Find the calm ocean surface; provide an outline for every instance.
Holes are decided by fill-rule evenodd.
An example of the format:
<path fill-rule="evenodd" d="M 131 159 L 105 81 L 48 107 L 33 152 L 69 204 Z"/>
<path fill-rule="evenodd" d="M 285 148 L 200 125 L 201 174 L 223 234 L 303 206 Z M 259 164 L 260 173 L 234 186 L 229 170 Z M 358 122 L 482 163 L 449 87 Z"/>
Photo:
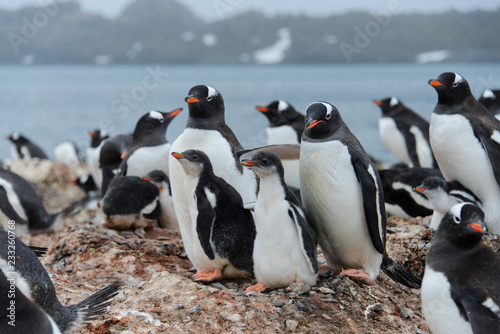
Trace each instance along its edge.
<path fill-rule="evenodd" d="M 458 72 L 467 79 L 476 98 L 485 88 L 500 88 L 500 63 L 472 64 L 451 64 L 329 65 L 236 66 L 190 65 L 92 66 L 0 66 L 0 135 L 4 136 L 17 130 L 40 145 L 51 157 L 54 146 L 65 140 L 74 140 L 83 150 L 89 143 L 88 131 L 101 127 L 112 135 L 133 131 L 139 117 L 150 110 L 169 111 L 182 106 L 184 111 L 172 121 L 167 132 L 167 139 L 172 142 L 183 130 L 187 116 L 187 104 L 183 101 L 191 87 L 198 84 L 209 84 L 220 91 L 226 103 L 226 121 L 238 137 L 243 146 L 249 148 L 265 144 L 265 128 L 268 120 L 253 108 L 257 105 L 265 105 L 276 99 L 286 99 L 302 113 L 311 102 L 322 100 L 333 103 L 339 110 L 344 120 L 361 142 L 368 153 L 381 160 L 395 161 L 394 157 L 385 149 L 378 136 L 378 125 L 379 109 L 371 100 L 395 95 L 404 103 L 428 120 L 437 101 L 437 94 L 427 83 L 428 79 L 437 77 L 440 73 L 448 71 Z M 0 161 L 10 157 L 10 142 L 0 141 Z"/>

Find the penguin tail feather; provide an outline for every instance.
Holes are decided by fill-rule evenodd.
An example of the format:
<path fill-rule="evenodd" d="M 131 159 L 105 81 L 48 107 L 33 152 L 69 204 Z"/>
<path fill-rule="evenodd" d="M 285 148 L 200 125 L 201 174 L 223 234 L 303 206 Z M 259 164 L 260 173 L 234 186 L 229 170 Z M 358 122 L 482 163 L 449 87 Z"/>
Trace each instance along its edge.
<path fill-rule="evenodd" d="M 84 324 L 85 323 L 97 319 L 99 315 L 105 313 L 108 306 L 112 304 L 111 298 L 115 297 L 118 293 L 122 285 L 122 283 L 118 281 L 115 281 L 79 303 L 75 305 L 79 320 L 80 318 Z"/>
<path fill-rule="evenodd" d="M 384 256 L 382 263 L 381 268 L 390 278 L 397 282 L 410 288 L 417 289 L 421 288 L 421 280 L 412 275 L 387 255 Z"/>

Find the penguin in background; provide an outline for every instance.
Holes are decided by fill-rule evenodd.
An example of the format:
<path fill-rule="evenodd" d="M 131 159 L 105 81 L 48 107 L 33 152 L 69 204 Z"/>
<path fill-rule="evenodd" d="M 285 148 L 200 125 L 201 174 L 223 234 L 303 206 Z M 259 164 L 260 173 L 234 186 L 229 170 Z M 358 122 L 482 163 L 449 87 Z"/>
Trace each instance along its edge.
<path fill-rule="evenodd" d="M 300 166 L 302 202 L 307 216 L 315 231 L 328 264 L 336 273 L 348 268 L 341 273 L 360 279 L 369 284 L 377 278 L 380 268 L 392 279 L 411 288 L 420 288 L 420 281 L 407 272 L 389 257 L 385 249 L 386 239 L 386 216 L 383 191 L 380 178 L 372 162 L 357 139 L 343 121 L 338 110 L 332 104 L 325 102 L 314 102 L 306 108 L 306 128 L 303 133 L 300 151 Z"/>
<path fill-rule="evenodd" d="M 104 141 L 109 138 L 108 134 L 104 131 L 99 130 L 89 131 L 90 140 L 91 139 L 89 147 L 87 148 L 85 161 L 89 169 L 91 175 L 98 189 L 101 189 L 102 183 L 102 174 L 101 174 L 99 158 L 100 158 L 100 151 L 102 147 Z"/>
<path fill-rule="evenodd" d="M 482 105 L 486 107 L 486 108 L 495 118 L 500 119 L 500 90 L 496 90 L 486 89 L 481 95 L 479 99 L 478 100 Z"/>
<path fill-rule="evenodd" d="M 500 333 L 500 257 L 490 248 L 481 242 L 482 236 L 486 229 L 484 212 L 477 206 L 467 203 L 462 203 L 453 206 L 443 218 L 435 234 L 427 254 L 425 272 L 422 283 L 421 295 L 424 317 L 429 328 L 434 334 L 462 333 Z"/>
<path fill-rule="evenodd" d="M 305 124 L 305 119 L 303 115 L 295 110 L 291 104 L 283 100 L 272 101 L 268 106 L 257 106 L 256 109 L 262 113 L 269 120 L 269 124 L 266 130 L 267 136 L 267 144 L 270 145 L 293 144 L 300 144 L 302 134 Z M 290 186 L 296 189 L 300 188 L 299 173 L 299 160 L 283 160 L 282 163 L 285 170 L 285 182 Z"/>
<path fill-rule="evenodd" d="M 429 123 L 395 97 L 389 97 L 382 100 L 374 100 L 374 103 L 379 106 L 382 111 L 382 115 L 379 119 L 379 135 L 384 145 L 399 159 L 411 167 L 416 167 L 437 168 L 437 164 L 432 152 L 429 141 Z"/>
<path fill-rule="evenodd" d="M 225 277 L 249 277 L 253 275 L 253 260 L 252 256 L 256 234 L 255 224 L 251 212 L 244 208 L 242 197 L 230 184 L 223 179 L 215 175 L 209 158 L 204 152 L 197 150 L 188 150 L 181 153 L 172 151 L 171 156 L 175 158 L 185 171 L 184 182 L 184 187 L 190 202 L 192 234 L 185 238 L 186 234 L 182 234 L 185 250 L 190 260 L 197 269 L 197 273 L 193 276 L 196 281 L 208 282 Z"/>
<path fill-rule="evenodd" d="M 471 203 L 481 207 L 482 205 L 481 201 L 471 192 L 457 181 L 448 181 L 448 182 L 441 178 L 432 176 L 423 180 L 422 184 L 414 188 L 414 191 L 423 194 L 428 198 L 433 209 L 432 217 L 430 225 L 431 229 L 437 229 L 443 217 L 454 205 L 462 203 Z"/>
<path fill-rule="evenodd" d="M 57 325 L 61 333 L 68 333 L 72 328 L 96 319 L 101 314 L 105 313 L 107 308 L 112 302 L 109 300 L 116 295 L 121 286 L 121 282 L 115 282 L 105 287 L 77 304 L 67 306 L 63 306 L 57 297 L 54 286 L 46 270 L 35 254 L 20 240 L 16 237 L 15 239 L 10 238 L 6 231 L 0 229 L 0 244 L 5 245 L 12 245 L 11 239 L 14 243 L 16 255 L 15 266 L 12 265 L 8 247 L 0 247 L 0 272 L 7 272 L 9 278 L 14 276 L 20 291 L 16 292 L 16 300 L 18 292 L 23 294 L 27 299 L 22 298 L 22 303 L 32 310 L 38 311 L 32 315 L 36 320 L 41 320 L 40 327 L 49 329 L 47 322 L 51 318 Z M 31 301 L 44 311 L 50 318 L 45 317 L 27 301 Z M 27 330 L 32 323 L 22 323 L 16 321 L 16 327 L 23 328 L 26 326 Z M 34 332 L 26 331 L 23 333 L 39 333 L 38 329 Z M 3 319 L 1 323 L 5 324 L 8 319 Z M 59 333 L 55 331 L 51 333 Z"/>
<path fill-rule="evenodd" d="M 173 203 L 172 195 L 169 178 L 163 171 L 157 170 L 153 170 L 141 179 L 145 181 L 150 181 L 158 187 L 159 195 L 159 199 L 161 208 L 161 212 L 158 218 L 159 225 L 164 228 L 178 229 L 178 222 L 175 213 Z"/>
<path fill-rule="evenodd" d="M 123 175 L 144 177 L 151 171 L 156 170 L 160 170 L 164 172 L 168 175 L 168 162 L 171 144 L 166 140 L 166 131 L 168 126 L 171 122 L 183 109 L 179 108 L 170 112 L 151 111 L 142 116 L 137 123 L 134 131 L 132 135 L 132 139 L 128 148 L 122 155 L 123 160 L 120 165 L 119 175 Z"/>
<path fill-rule="evenodd" d="M 257 183 L 255 174 L 250 170 L 240 165 L 239 158 L 237 151 L 243 149 L 233 132 L 225 123 L 225 114 L 224 101 L 221 94 L 211 86 L 199 85 L 191 88 L 186 99 L 189 110 L 187 122 L 183 133 L 172 143 L 171 152 L 183 152 L 190 149 L 202 150 L 209 158 L 215 175 L 223 179 L 237 190 L 245 203 L 252 203 L 256 201 Z M 169 160 L 169 174 L 174 206 L 177 217 L 182 238 L 185 244 L 191 245 L 196 241 L 192 239 L 193 233 L 190 203 L 191 199 L 185 188 L 184 181 L 186 174 L 185 170 L 175 157 L 171 156 Z M 189 258 L 193 258 L 190 247 L 186 251 Z"/>
<path fill-rule="evenodd" d="M 13 144 L 11 150 L 13 160 L 29 159 L 34 158 L 44 159 L 48 159 L 48 158 L 44 151 L 40 147 L 18 132 L 14 132 L 10 135 L 9 135 L 4 139 L 11 141 Z"/>
<path fill-rule="evenodd" d="M 118 172 L 123 159 L 122 158 L 129 147 L 132 139 L 131 135 L 125 134 L 121 134 L 109 138 L 103 142 L 99 155 L 99 163 L 101 178 L 102 178 L 101 191 L 102 197 L 106 194 L 107 188 L 114 177 Z"/>
<path fill-rule="evenodd" d="M 317 279 L 318 265 L 316 255 L 316 235 L 307 220 L 299 201 L 285 183 L 284 178 L 284 170 L 280 159 L 275 155 L 265 151 L 256 153 L 251 159 L 245 159 L 241 161 L 242 165 L 253 170 L 259 178 L 259 190 L 256 204 L 254 209 L 256 230 L 257 232 L 253 251 L 254 273 L 258 283 L 246 289 L 245 293 L 253 291 L 263 292 L 269 288 L 283 288 L 295 282 L 300 283 L 305 283 L 311 286 L 316 285 Z"/>
<path fill-rule="evenodd" d="M 29 233 L 35 234 L 52 230 L 60 213 L 49 214 L 46 210 L 40 197 L 36 191 L 27 181 L 17 174 L 7 169 L 0 168 L 0 225 L 3 229 L 7 229 L 14 221 L 16 228 L 16 235 L 21 235 Z"/>
<path fill-rule="evenodd" d="M 71 166 L 79 163 L 83 161 L 80 151 L 77 146 L 73 141 L 63 141 L 57 145 L 54 149 L 54 161 L 55 161 Z"/>
<path fill-rule="evenodd" d="M 436 79 L 429 80 L 429 84 L 438 92 L 438 101 L 432 113 L 430 125 L 430 140 L 433 151 L 444 177 L 448 181 L 457 181 L 479 198 L 486 216 L 486 223 L 490 232 L 500 234 L 500 180 L 500 122 L 480 103 L 472 95 L 468 82 L 460 75 L 456 73 L 447 72 L 442 74 Z"/>

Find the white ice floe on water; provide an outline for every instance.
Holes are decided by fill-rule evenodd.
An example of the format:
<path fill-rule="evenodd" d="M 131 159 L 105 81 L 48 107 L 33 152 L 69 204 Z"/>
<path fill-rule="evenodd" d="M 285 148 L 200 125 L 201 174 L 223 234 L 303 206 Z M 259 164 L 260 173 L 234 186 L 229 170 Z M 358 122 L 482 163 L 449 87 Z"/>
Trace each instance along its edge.
<path fill-rule="evenodd" d="M 209 33 L 202 35 L 202 41 L 206 47 L 211 47 L 217 44 L 218 40 L 218 38 L 215 34 Z"/>
<path fill-rule="evenodd" d="M 277 34 L 279 38 L 272 46 L 263 49 L 257 50 L 253 52 L 253 58 L 256 63 L 261 64 L 276 64 L 281 62 L 285 59 L 286 53 L 290 48 L 292 43 L 292 39 L 290 31 L 288 28 L 283 28 L 278 30 Z"/>
<path fill-rule="evenodd" d="M 417 55 L 416 59 L 417 63 L 424 64 L 424 63 L 435 62 L 440 62 L 445 60 L 453 56 L 453 52 L 450 50 L 444 49 L 446 50 L 438 50 L 426 52 L 421 53 Z"/>

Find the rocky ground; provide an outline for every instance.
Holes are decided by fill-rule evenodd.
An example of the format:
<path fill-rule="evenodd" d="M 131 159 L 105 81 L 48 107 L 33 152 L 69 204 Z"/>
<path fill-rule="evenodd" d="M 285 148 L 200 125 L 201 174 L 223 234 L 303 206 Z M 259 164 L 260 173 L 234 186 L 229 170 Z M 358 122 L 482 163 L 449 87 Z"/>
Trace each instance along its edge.
<path fill-rule="evenodd" d="M 318 284 L 310 288 L 300 285 L 268 292 L 244 294 L 244 290 L 253 283 L 251 279 L 228 280 L 207 284 L 193 282 L 190 277 L 194 273 L 183 249 L 179 232 L 153 227 L 128 231 L 116 231 L 104 227 L 98 210 L 94 207 L 64 218 L 54 232 L 21 237 L 29 245 L 48 247 L 49 251 L 41 260 L 51 275 L 61 302 L 66 305 L 76 303 L 113 281 L 123 281 L 123 287 L 106 314 L 91 323 L 74 328 L 73 333 L 386 333 L 429 333 L 422 315 L 419 290 L 413 290 L 396 283 L 382 273 L 372 286 L 361 285 L 347 277 L 335 276 L 328 272 L 319 276 Z M 42 195 L 49 211 L 56 211 L 83 197 L 83 192 L 68 182 L 80 170 L 57 164 L 33 162 L 13 164 L 13 170 L 28 179 Z M 387 250 L 391 256 L 418 277 L 422 277 L 427 247 L 432 237 L 421 218 L 407 220 L 389 218 Z M 498 250 L 500 242 L 497 237 L 490 237 L 488 242 Z M 325 262 L 318 248 L 320 264 Z"/>

